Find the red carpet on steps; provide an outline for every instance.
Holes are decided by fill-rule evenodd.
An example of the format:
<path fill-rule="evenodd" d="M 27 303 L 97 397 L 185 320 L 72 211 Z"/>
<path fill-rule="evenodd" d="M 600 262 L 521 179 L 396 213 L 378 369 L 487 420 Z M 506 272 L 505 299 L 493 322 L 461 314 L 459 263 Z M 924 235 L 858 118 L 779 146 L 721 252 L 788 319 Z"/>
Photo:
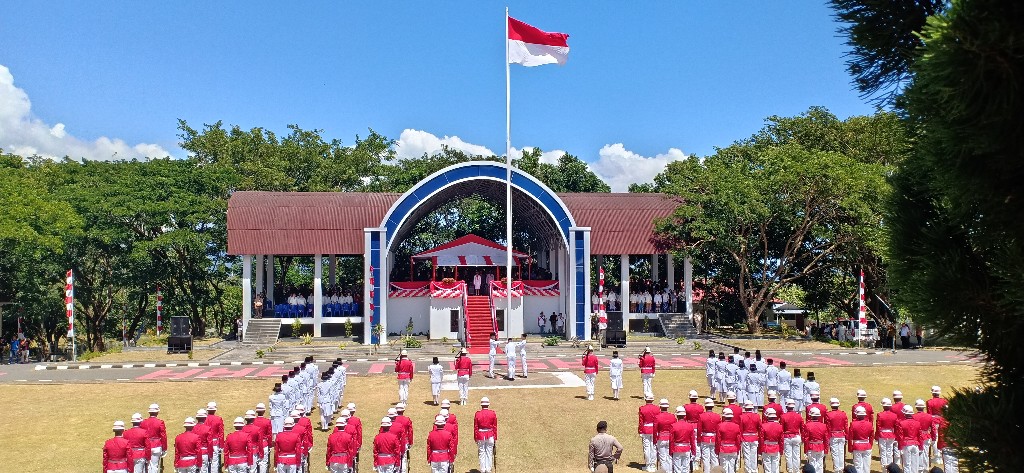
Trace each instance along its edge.
<path fill-rule="evenodd" d="M 465 310 L 470 342 L 469 347 L 469 352 L 475 354 L 487 353 L 489 350 L 489 336 L 493 329 L 493 325 L 491 317 L 490 301 L 488 296 L 468 296 Z"/>

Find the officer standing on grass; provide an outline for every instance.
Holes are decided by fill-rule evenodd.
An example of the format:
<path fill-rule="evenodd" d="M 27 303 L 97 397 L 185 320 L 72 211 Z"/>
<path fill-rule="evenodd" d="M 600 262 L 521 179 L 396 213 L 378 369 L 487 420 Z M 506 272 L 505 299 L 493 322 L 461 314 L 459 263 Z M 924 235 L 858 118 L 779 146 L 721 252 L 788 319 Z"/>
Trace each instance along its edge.
<path fill-rule="evenodd" d="M 173 465 L 177 473 L 197 473 L 201 464 L 200 451 L 203 441 L 200 436 L 192 432 L 197 422 L 193 417 L 187 417 L 183 424 L 185 431 L 175 437 L 174 442 L 175 450 L 174 463 Z"/>
<path fill-rule="evenodd" d="M 150 404 L 148 411 L 149 417 L 139 425 L 146 430 L 148 438 L 148 447 L 150 448 L 149 473 L 161 473 L 163 470 L 162 460 L 167 452 L 167 438 L 166 427 L 164 421 L 158 418 L 160 410 L 159 404 Z"/>
<path fill-rule="evenodd" d="M 113 432 L 114 436 L 106 441 L 102 449 L 102 471 L 105 473 L 127 473 L 129 468 L 129 461 L 128 459 L 130 450 L 128 440 L 124 439 L 123 434 L 125 430 L 125 425 L 122 420 L 113 422 Z"/>
<path fill-rule="evenodd" d="M 588 452 L 588 466 L 592 472 L 596 471 L 599 466 L 603 466 L 608 473 L 613 473 L 613 468 L 615 464 L 621 456 L 623 449 L 622 445 L 612 436 L 607 433 L 608 423 L 602 420 L 598 422 L 596 429 L 598 433 L 590 441 Z"/>
<path fill-rule="evenodd" d="M 415 367 L 412 361 L 408 358 L 408 354 L 406 350 L 402 349 L 398 357 L 395 361 L 395 371 L 397 376 L 398 390 L 398 401 L 404 403 L 408 402 L 409 387 L 414 375 Z"/>
<path fill-rule="evenodd" d="M 450 432 L 444 429 L 446 422 L 443 416 L 437 414 L 434 419 L 434 429 L 427 434 L 426 447 L 426 457 L 431 473 L 449 473 L 453 460 L 451 453 L 454 440 Z M 481 470 L 483 473 L 487 470 Z"/>
<path fill-rule="evenodd" d="M 133 427 L 124 432 L 124 437 L 129 443 L 129 459 L 130 466 L 129 470 L 133 473 L 145 473 L 147 468 L 147 461 L 149 457 L 148 439 L 146 431 L 140 427 L 144 417 L 139 413 L 134 413 L 131 420 Z"/>
<path fill-rule="evenodd" d="M 589 344 L 581 360 L 581 363 L 584 368 L 584 378 L 586 389 L 587 399 L 592 401 L 594 397 L 594 385 L 598 368 L 598 361 L 596 355 L 594 355 L 592 345 Z M 653 401 L 653 396 L 650 397 Z"/>
<path fill-rule="evenodd" d="M 497 417 L 495 412 L 490 409 L 490 402 L 487 397 L 483 397 L 480 402 L 481 408 L 474 414 L 474 439 L 477 443 L 480 468 L 480 473 L 488 473 L 493 472 L 495 447 L 497 438 L 498 430 Z"/>

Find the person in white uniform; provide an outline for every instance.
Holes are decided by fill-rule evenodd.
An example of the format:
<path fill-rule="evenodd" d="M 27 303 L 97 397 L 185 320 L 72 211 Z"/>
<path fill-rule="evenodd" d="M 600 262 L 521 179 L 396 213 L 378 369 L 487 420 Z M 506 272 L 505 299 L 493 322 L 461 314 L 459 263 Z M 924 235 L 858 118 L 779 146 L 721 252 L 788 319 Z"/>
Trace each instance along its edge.
<path fill-rule="evenodd" d="M 519 360 L 519 364 L 521 365 L 524 379 L 528 377 L 528 368 L 526 359 L 527 353 L 527 334 L 523 333 L 521 339 L 517 345 L 517 352 Z"/>
<path fill-rule="evenodd" d="M 443 374 L 444 370 L 442 365 L 439 362 L 438 357 L 433 357 L 432 364 L 428 366 L 428 371 L 430 379 L 433 401 L 435 406 L 439 405 L 440 398 L 441 384 L 443 380 Z"/>
<path fill-rule="evenodd" d="M 489 346 L 489 350 L 488 354 L 489 360 L 488 375 L 491 379 L 495 377 L 494 373 L 494 369 L 496 360 L 497 348 L 500 342 L 497 339 L 497 334 L 493 332 L 490 335 Z"/>
<path fill-rule="evenodd" d="M 518 346 L 518 342 L 514 342 L 512 338 L 508 338 L 504 348 L 507 362 L 507 379 L 514 382 L 516 375 L 516 351 Z"/>
<path fill-rule="evenodd" d="M 617 401 L 619 398 L 619 393 L 623 385 L 622 379 L 623 365 L 622 359 L 620 358 L 617 350 L 612 352 L 612 357 L 609 361 L 609 373 L 613 394 L 613 398 Z"/>

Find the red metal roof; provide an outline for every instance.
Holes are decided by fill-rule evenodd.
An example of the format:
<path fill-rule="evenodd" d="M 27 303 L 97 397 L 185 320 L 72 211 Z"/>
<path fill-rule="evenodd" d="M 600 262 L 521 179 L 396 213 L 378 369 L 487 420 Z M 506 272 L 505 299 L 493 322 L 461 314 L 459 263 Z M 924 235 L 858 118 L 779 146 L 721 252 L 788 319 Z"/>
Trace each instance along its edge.
<path fill-rule="evenodd" d="M 228 253 L 235 255 L 260 254 L 293 255 L 325 254 L 360 255 L 364 253 L 364 228 L 378 227 L 389 209 L 401 195 L 396 193 L 276 192 L 245 192 L 235 192 L 229 200 L 227 217 L 228 233 Z M 559 195 L 579 227 L 591 227 L 591 254 L 650 254 L 657 251 L 651 241 L 654 231 L 653 220 L 671 215 L 680 202 L 663 194 L 593 193 L 565 193 Z"/>

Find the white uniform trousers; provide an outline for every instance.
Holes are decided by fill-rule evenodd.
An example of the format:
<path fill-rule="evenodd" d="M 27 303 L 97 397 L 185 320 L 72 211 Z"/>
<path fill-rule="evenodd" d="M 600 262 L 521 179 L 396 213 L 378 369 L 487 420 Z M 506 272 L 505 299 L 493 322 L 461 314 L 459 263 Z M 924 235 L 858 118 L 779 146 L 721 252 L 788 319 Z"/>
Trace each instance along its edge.
<path fill-rule="evenodd" d="M 277 473 L 298 473 L 298 465 L 293 465 L 277 464 L 276 469 Z"/>
<path fill-rule="evenodd" d="M 672 466 L 671 473 L 691 473 L 691 452 L 683 452 L 681 453 L 674 453 L 672 456 Z"/>
<path fill-rule="evenodd" d="M 833 472 L 842 473 L 842 471 L 845 467 L 845 457 L 847 442 L 845 438 L 830 438 L 830 454 Z"/>
<path fill-rule="evenodd" d="M 941 452 L 941 457 L 944 471 L 947 473 L 958 473 L 958 458 L 954 450 L 950 448 L 944 448 Z"/>
<path fill-rule="evenodd" d="M 227 473 L 248 473 L 250 465 L 246 464 L 237 464 L 235 465 L 229 465 L 225 468 Z"/>
<path fill-rule="evenodd" d="M 197 473 L 198 471 L 197 467 L 193 466 L 192 467 L 188 467 L 176 468 L 174 469 L 176 473 Z"/>
<path fill-rule="evenodd" d="M 781 455 L 778 453 L 766 453 L 762 455 L 762 459 L 763 469 L 764 473 L 780 473 Z"/>
<path fill-rule="evenodd" d="M 738 453 L 723 453 L 719 455 L 719 465 L 723 467 L 725 473 L 735 473 L 737 472 L 739 457 Z"/>
<path fill-rule="evenodd" d="M 791 392 L 788 390 L 779 390 L 778 393 L 779 397 L 777 402 L 783 406 L 785 406 L 786 405 L 789 398 L 789 394 Z"/>
<path fill-rule="evenodd" d="M 521 356 L 519 360 L 520 365 L 521 363 L 523 375 L 524 377 L 528 377 L 528 368 L 527 361 L 525 356 Z"/>
<path fill-rule="evenodd" d="M 858 473 L 870 473 L 871 455 L 871 450 L 853 451 L 853 464 Z"/>
<path fill-rule="evenodd" d="M 919 460 L 919 467 L 921 471 L 927 470 L 930 465 L 931 461 L 930 455 L 932 442 L 929 438 L 929 440 L 925 441 L 920 449 Z"/>
<path fill-rule="evenodd" d="M 270 449 L 268 445 L 267 447 L 263 447 L 263 453 L 258 462 L 259 468 L 259 473 L 268 473 L 269 457 Z"/>
<path fill-rule="evenodd" d="M 406 379 L 401 379 L 403 380 L 398 380 L 398 391 L 399 401 L 404 403 L 408 400 L 409 388 L 410 380 Z"/>
<path fill-rule="evenodd" d="M 430 462 L 430 467 L 431 473 L 449 473 L 449 462 Z"/>
<path fill-rule="evenodd" d="M 489 354 L 488 357 L 489 360 L 488 375 L 493 378 L 494 376 L 494 370 L 496 359 L 496 355 L 494 354 Z"/>
<path fill-rule="evenodd" d="M 348 465 L 340 463 L 332 463 L 327 470 L 331 473 L 349 473 L 351 470 Z"/>
<path fill-rule="evenodd" d="M 645 471 L 652 472 L 656 471 L 656 465 L 658 457 L 657 449 L 653 439 L 653 434 L 640 434 L 640 436 L 642 443 L 645 462 Z"/>
<path fill-rule="evenodd" d="M 328 404 L 320 403 L 318 406 L 320 411 L 321 421 L 321 428 L 326 429 L 330 427 L 332 416 L 330 411 L 330 407 Z"/>
<path fill-rule="evenodd" d="M 441 383 L 433 383 L 432 381 L 431 386 L 431 391 L 433 396 L 438 396 L 440 395 L 441 387 Z"/>
<path fill-rule="evenodd" d="M 507 378 L 511 379 L 515 379 L 516 363 L 516 358 L 512 357 L 507 357 Z"/>
<path fill-rule="evenodd" d="M 383 465 L 374 467 L 374 471 L 377 473 L 397 473 L 397 465 L 392 464 L 390 465 Z"/>
<path fill-rule="evenodd" d="M 146 473 L 147 469 L 147 458 L 140 458 L 135 460 L 133 465 L 132 472 L 135 473 Z"/>
<path fill-rule="evenodd" d="M 920 447 L 913 445 L 908 445 L 902 449 L 902 462 L 904 473 L 917 473 L 920 469 L 919 460 L 920 462 Z"/>
<path fill-rule="evenodd" d="M 895 461 L 894 453 L 896 443 L 894 439 L 878 438 L 878 445 L 880 461 L 883 468 L 887 466 Z"/>
<path fill-rule="evenodd" d="M 736 403 L 742 406 L 748 398 L 747 391 L 746 393 L 745 387 L 737 387 L 736 392 Z"/>
<path fill-rule="evenodd" d="M 706 375 L 707 379 L 707 382 L 709 389 L 711 397 L 715 397 L 714 396 L 716 392 L 716 385 L 714 381 L 714 375 L 712 374 L 708 374 Z"/>
<path fill-rule="evenodd" d="M 201 462 L 199 468 L 200 473 L 211 473 L 209 455 L 201 455 Z"/>
<path fill-rule="evenodd" d="M 807 454 L 807 464 L 809 464 L 815 469 L 815 473 L 824 473 L 824 451 L 808 451 Z"/>
<path fill-rule="evenodd" d="M 652 382 L 654 375 L 652 372 L 647 374 L 641 374 L 642 383 L 644 396 L 654 397 L 653 393 Z"/>
<path fill-rule="evenodd" d="M 614 376 L 610 376 L 611 387 L 613 390 L 622 389 L 623 384 L 622 383 L 622 376 L 620 375 L 612 375 Z"/>
<path fill-rule="evenodd" d="M 283 415 L 279 416 L 271 416 L 270 418 L 272 425 L 272 433 L 275 435 L 283 431 L 284 417 Z"/>
<path fill-rule="evenodd" d="M 470 375 L 464 375 L 462 376 L 458 376 L 457 380 L 460 397 L 461 400 L 464 401 L 468 400 L 469 389 L 469 385 Z"/>
<path fill-rule="evenodd" d="M 128 470 L 126 469 L 111 469 L 107 470 L 104 470 L 105 473 L 128 473 Z"/>
<path fill-rule="evenodd" d="M 668 440 L 656 441 L 656 448 L 660 471 L 669 471 L 672 464 L 672 460 L 670 452 L 670 443 Z"/>
<path fill-rule="evenodd" d="M 719 461 L 718 456 L 715 450 L 715 443 L 702 442 L 699 444 L 702 467 L 704 471 L 709 471 L 713 467 L 719 465 Z"/>
<path fill-rule="evenodd" d="M 596 373 L 585 373 L 584 378 L 588 399 L 592 399 L 594 395 L 594 385 L 596 377 Z"/>
<path fill-rule="evenodd" d="M 801 442 L 802 440 L 800 436 L 795 436 L 788 438 L 784 438 L 783 447 L 783 453 L 786 460 L 786 471 L 789 473 L 797 473 L 801 466 L 800 460 Z"/>
<path fill-rule="evenodd" d="M 757 459 L 759 442 L 741 442 L 741 449 L 743 460 L 743 468 L 746 473 L 757 473 Z"/>
<path fill-rule="evenodd" d="M 495 437 L 490 437 L 477 441 L 479 462 L 480 464 L 480 473 L 488 473 L 493 470 Z"/>
<path fill-rule="evenodd" d="M 150 457 L 148 465 L 148 469 L 149 473 L 160 473 L 161 469 L 161 460 L 164 454 L 162 447 L 156 447 L 150 449 Z"/>

